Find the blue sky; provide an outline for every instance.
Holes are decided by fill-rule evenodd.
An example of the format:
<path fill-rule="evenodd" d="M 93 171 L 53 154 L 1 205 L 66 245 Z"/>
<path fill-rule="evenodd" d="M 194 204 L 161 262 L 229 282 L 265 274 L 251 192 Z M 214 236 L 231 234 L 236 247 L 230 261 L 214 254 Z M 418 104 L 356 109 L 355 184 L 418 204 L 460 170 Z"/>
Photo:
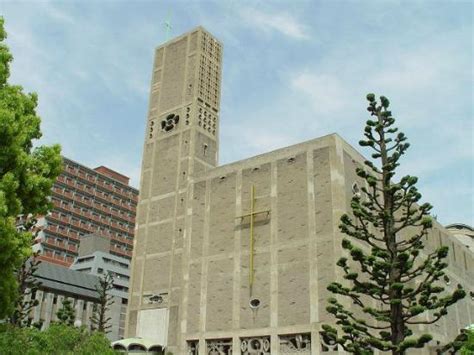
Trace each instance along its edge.
<path fill-rule="evenodd" d="M 171 18 L 173 37 L 201 24 L 224 43 L 224 58 L 221 109 L 220 164 L 227 163 L 330 133 L 336 132 L 356 147 L 367 118 L 365 94 L 371 91 L 389 97 L 400 128 L 408 137 L 412 147 L 402 161 L 402 172 L 418 176 L 424 200 L 433 204 L 439 221 L 444 224 L 455 222 L 474 224 L 473 190 L 474 180 L 473 109 L 473 48 L 472 1 L 290 1 L 65 1 L 0 1 L 0 12 L 5 18 L 9 45 L 14 56 L 11 81 L 39 94 L 44 143 L 61 143 L 65 156 L 92 167 L 104 164 L 131 177 L 133 186 L 138 184 L 152 62 L 153 48 L 165 41 L 164 20 Z"/>

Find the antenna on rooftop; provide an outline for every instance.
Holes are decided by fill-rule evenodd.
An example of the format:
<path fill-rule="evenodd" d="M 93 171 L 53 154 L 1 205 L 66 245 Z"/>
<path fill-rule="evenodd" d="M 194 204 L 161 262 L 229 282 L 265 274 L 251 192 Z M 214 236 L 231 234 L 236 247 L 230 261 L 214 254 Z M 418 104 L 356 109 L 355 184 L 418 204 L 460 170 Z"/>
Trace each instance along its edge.
<path fill-rule="evenodd" d="M 171 18 L 171 9 L 168 13 L 167 18 L 164 23 L 165 35 L 165 41 L 168 41 L 170 37 L 171 29 L 172 31 Z"/>

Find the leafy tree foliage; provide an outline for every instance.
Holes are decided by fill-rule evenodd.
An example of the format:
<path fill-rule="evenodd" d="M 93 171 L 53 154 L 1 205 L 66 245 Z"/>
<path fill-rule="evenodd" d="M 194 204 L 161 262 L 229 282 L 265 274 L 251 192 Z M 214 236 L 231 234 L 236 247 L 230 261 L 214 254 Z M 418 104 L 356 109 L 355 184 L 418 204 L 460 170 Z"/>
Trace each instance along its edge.
<path fill-rule="evenodd" d="M 467 331 L 467 339 L 464 343 L 461 349 L 461 355 L 465 355 L 474 354 L 474 328 L 472 328 Z"/>
<path fill-rule="evenodd" d="M 13 313 L 18 290 L 15 272 L 31 254 L 31 232 L 17 228 L 16 220 L 19 215 L 25 218 L 44 214 L 50 209 L 51 205 L 48 199 L 52 185 L 62 169 L 59 145 L 33 147 L 33 142 L 41 137 L 40 120 L 36 113 L 36 109 L 38 101 L 36 94 L 24 94 L 22 87 L 8 84 L 10 62 L 13 58 L 4 42 L 6 37 L 3 18 L 0 18 L 0 271 L 0 320 Z"/>
<path fill-rule="evenodd" d="M 61 324 L 52 324 L 47 330 L 43 331 L 33 328 L 6 327 L 0 331 L 0 354 L 11 355 L 23 354 L 32 355 L 88 355 L 95 354 L 108 355 L 117 354 L 110 348 L 110 343 L 103 333 L 95 332 L 91 333 L 84 327 L 76 328 Z"/>
<path fill-rule="evenodd" d="M 109 273 L 107 273 L 99 279 L 99 282 L 96 286 L 96 291 L 98 295 L 99 302 L 93 305 L 93 313 L 90 319 L 92 324 L 92 328 L 97 330 L 103 333 L 108 333 L 111 326 L 109 323 L 112 318 L 107 316 L 110 306 L 114 303 L 113 296 L 109 293 L 113 288 L 113 276 Z"/>
<path fill-rule="evenodd" d="M 462 329 L 459 335 L 451 342 L 447 344 L 443 347 L 441 349 L 437 350 L 437 354 L 445 354 L 454 355 L 458 354 L 465 355 L 470 355 L 474 354 L 474 328 L 467 329 Z"/>
<path fill-rule="evenodd" d="M 334 294 L 346 297 L 361 311 L 357 314 L 334 298 L 329 299 L 328 312 L 334 315 L 341 332 L 329 325 L 323 325 L 324 334 L 347 351 L 357 354 L 372 354 L 374 348 L 402 355 L 407 349 L 424 347 L 432 338 L 430 334 L 414 335 L 412 328 L 418 324 L 432 324 L 447 314 L 448 307 L 466 295 L 460 284 L 455 291 L 448 294 L 439 281 L 446 277 L 444 271 L 449 247 L 443 246 L 431 253 L 421 254 L 424 247 L 423 238 L 433 226 L 429 213 L 432 207 L 429 203 L 420 204 L 421 195 L 416 187 L 417 177 L 405 176 L 394 182 L 399 160 L 409 147 L 406 136 L 394 126 L 395 120 L 389 110 L 389 100 L 382 95 L 378 103 L 373 93 L 367 96 L 371 118 L 367 121 L 364 132 L 366 139 L 360 141 L 359 145 L 373 149 L 372 159 L 378 160 L 378 165 L 366 160 L 364 169 L 359 167 L 355 173 L 365 181 L 366 186 L 361 188 L 362 194 L 354 194 L 351 203 L 352 215 L 346 214 L 341 217 L 340 231 L 348 237 L 343 239 L 342 246 L 349 254 L 352 261 L 343 256 L 336 264 L 343 269 L 345 283 L 333 282 L 327 288 Z"/>
<path fill-rule="evenodd" d="M 70 326 L 74 326 L 75 316 L 75 312 L 72 306 L 71 302 L 68 298 L 64 298 L 62 302 L 62 306 L 57 312 L 58 323 Z"/>

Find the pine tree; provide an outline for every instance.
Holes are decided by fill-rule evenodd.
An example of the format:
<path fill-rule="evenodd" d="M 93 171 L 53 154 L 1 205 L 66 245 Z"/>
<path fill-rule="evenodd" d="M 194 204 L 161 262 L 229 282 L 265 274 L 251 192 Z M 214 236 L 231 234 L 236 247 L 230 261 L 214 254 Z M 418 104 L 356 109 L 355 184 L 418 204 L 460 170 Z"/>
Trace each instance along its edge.
<path fill-rule="evenodd" d="M 35 141 L 41 137 L 40 120 L 36 113 L 38 99 L 36 94 L 26 94 L 20 86 L 10 85 L 8 81 L 10 72 L 9 67 L 13 58 L 4 42 L 6 38 L 6 33 L 4 29 L 4 20 L 0 16 L 0 271 L 0 319 L 10 316 L 14 311 L 18 293 L 18 288 L 15 272 L 31 254 L 31 242 L 32 236 L 30 231 L 17 228 L 17 217 L 20 215 L 25 217 L 43 215 L 52 207 L 48 199 L 53 185 L 62 168 L 59 145 L 33 147 Z"/>
<path fill-rule="evenodd" d="M 41 261 L 38 257 L 39 255 L 39 251 L 33 253 L 31 257 L 24 260 L 20 267 L 15 271 L 17 284 L 17 297 L 15 301 L 14 311 L 9 318 L 10 324 L 20 327 L 30 326 L 29 316 L 33 308 L 38 305 L 38 301 L 34 297 L 34 296 L 41 285 L 41 282 L 35 276 Z M 31 217 L 19 216 L 17 219 L 17 229 L 26 232 L 31 232 L 32 239 L 31 244 L 32 246 L 40 230 L 38 227 L 36 217 Z"/>
<path fill-rule="evenodd" d="M 58 319 L 58 323 L 70 326 L 73 326 L 75 321 L 75 312 L 72 306 L 71 302 L 68 298 L 64 298 L 62 302 L 62 307 L 58 310 L 56 314 Z"/>
<path fill-rule="evenodd" d="M 18 295 L 15 305 L 15 310 L 10 318 L 10 323 L 15 326 L 20 327 L 29 326 L 29 315 L 33 308 L 38 305 L 38 301 L 33 297 L 42 283 L 34 276 L 41 262 L 38 258 L 38 252 L 34 252 L 32 257 L 26 260 L 16 272 L 18 288 Z"/>
<path fill-rule="evenodd" d="M 96 291 L 98 296 L 99 302 L 93 306 L 93 313 L 90 319 L 92 324 L 92 329 L 100 331 L 98 332 L 106 333 L 110 332 L 111 325 L 109 323 L 112 318 L 107 316 L 109 308 L 114 302 L 113 297 L 110 292 L 113 288 L 113 276 L 109 273 L 107 273 L 99 279 L 99 282 L 96 286 Z"/>
<path fill-rule="evenodd" d="M 430 214 L 432 207 L 429 203 L 420 203 L 421 195 L 416 187 L 417 177 L 405 176 L 395 182 L 395 175 L 401 157 L 409 147 L 406 136 L 394 126 L 395 120 L 389 110 L 389 100 L 382 95 L 378 103 L 374 94 L 368 94 L 370 118 L 366 123 L 364 135 L 366 139 L 359 142 L 361 146 L 373 149 L 372 157 L 378 164 L 366 160 L 365 167 L 356 169 L 357 175 L 365 180 L 366 186 L 361 188 L 361 194 L 354 194 L 351 203 L 352 215 L 346 214 L 341 217 L 340 231 L 347 236 L 342 241 L 342 248 L 347 250 L 352 261 L 345 257 L 340 258 L 337 263 L 344 273 L 344 283 L 332 282 L 327 289 L 334 294 L 347 297 L 355 308 L 361 310 L 359 315 L 343 305 L 335 298 L 329 298 L 327 311 L 336 317 L 339 330 L 329 325 L 323 325 L 323 334 L 340 345 L 344 350 L 357 354 L 372 354 L 374 349 L 391 352 L 395 355 L 404 354 L 407 349 L 424 347 L 433 337 L 429 334 L 415 335 L 412 328 L 419 324 L 432 324 L 447 314 L 448 307 L 464 297 L 466 292 L 460 287 L 448 294 L 439 281 L 446 277 L 444 271 L 449 247 L 443 246 L 430 253 L 421 253 L 424 248 L 423 238 L 433 226 Z"/>

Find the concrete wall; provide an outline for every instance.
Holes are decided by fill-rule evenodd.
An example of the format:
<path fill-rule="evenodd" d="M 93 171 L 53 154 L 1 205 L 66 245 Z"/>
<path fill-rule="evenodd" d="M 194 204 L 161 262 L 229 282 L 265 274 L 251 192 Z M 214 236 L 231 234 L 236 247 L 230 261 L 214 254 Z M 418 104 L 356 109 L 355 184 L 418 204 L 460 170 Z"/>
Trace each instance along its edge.
<path fill-rule="evenodd" d="M 257 340 L 262 336 L 268 337 L 272 353 L 276 353 L 288 343 L 293 334 L 301 334 L 313 338 L 314 354 L 319 348 L 319 322 L 327 318 L 324 311 L 327 294 L 325 287 L 336 275 L 334 260 L 339 248 L 336 213 L 342 210 L 344 199 L 340 192 L 342 160 L 338 155 L 336 136 L 329 136 L 321 139 L 214 169 L 196 178 L 189 193 L 185 250 L 185 258 L 181 322 L 182 339 L 180 353 L 188 346 L 186 340 L 199 341 L 200 353 L 206 353 L 213 339 L 230 339 L 234 353 L 239 353 L 241 339 L 247 338 Z M 269 211 L 256 216 L 254 222 L 254 282 L 251 290 L 249 283 L 250 242 L 250 217 L 238 217 L 249 213 L 252 185 L 255 189 L 255 211 Z M 257 297 L 261 303 L 257 310 L 252 310 L 248 301 Z"/>
<path fill-rule="evenodd" d="M 190 188 L 186 221 L 183 275 L 183 293 L 180 316 L 181 348 L 174 350 L 182 353 L 191 345 L 196 346 L 201 353 L 207 353 L 212 346 L 233 347 L 233 354 L 251 354 L 240 350 L 240 345 L 246 339 L 259 340 L 268 338 L 271 353 L 293 353 L 287 344 L 299 336 L 303 339 L 311 339 L 312 349 L 305 352 L 315 354 L 332 350 L 319 335 L 321 324 L 335 321 L 326 311 L 327 298 L 333 295 L 325 289 L 330 282 L 342 279 L 341 270 L 334 265 L 342 254 L 340 233 L 338 227 L 341 215 L 349 211 L 354 182 L 361 188 L 365 182 L 355 175 L 355 168 L 363 164 L 364 158 L 335 134 L 322 138 L 214 169 L 197 177 Z M 469 270 L 472 254 L 454 240 L 442 240 L 449 235 L 437 224 L 428 237 L 427 252 L 445 242 L 453 243 L 455 252 L 450 258 L 451 289 L 459 282 L 472 291 L 472 274 Z M 438 324 L 430 327 L 438 341 L 445 342 L 453 338 L 459 330 L 472 322 L 472 300 L 468 297 L 451 309 L 448 317 Z M 254 239 L 254 262 L 255 276 L 251 293 L 249 287 L 249 219 L 240 217 L 249 212 L 251 185 L 256 191 L 256 210 L 270 210 L 269 214 L 260 214 L 255 218 Z M 257 311 L 252 311 L 248 301 L 256 297 L 262 302 Z M 442 236 L 435 241 L 431 234 Z"/>

